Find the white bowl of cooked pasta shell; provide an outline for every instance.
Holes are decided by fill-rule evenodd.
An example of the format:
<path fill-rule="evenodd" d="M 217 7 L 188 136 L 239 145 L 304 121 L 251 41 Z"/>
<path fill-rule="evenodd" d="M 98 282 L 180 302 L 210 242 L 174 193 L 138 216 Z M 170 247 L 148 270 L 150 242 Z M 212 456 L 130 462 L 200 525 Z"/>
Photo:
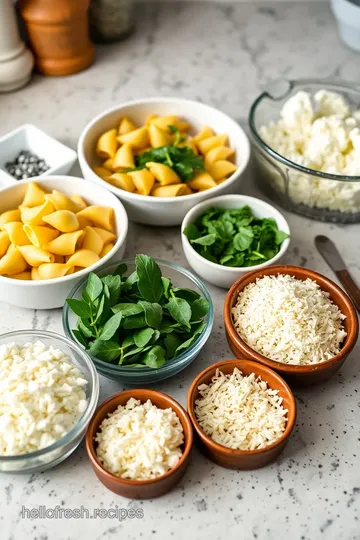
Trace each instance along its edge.
<path fill-rule="evenodd" d="M 20 181 L 15 185 L 0 189 L 0 300 L 15 306 L 37 309 L 49 309 L 62 307 L 69 293 L 76 284 L 92 271 L 96 271 L 105 264 L 121 259 L 125 251 L 128 226 L 128 219 L 126 211 L 119 199 L 103 187 L 92 184 L 80 178 L 65 176 L 49 176 Z"/>
<path fill-rule="evenodd" d="M 93 119 L 85 128 L 80 137 L 78 145 L 78 157 L 84 178 L 107 188 L 122 200 L 131 220 L 149 225 L 166 226 L 179 225 L 186 214 L 193 206 L 208 198 L 236 191 L 250 158 L 250 145 L 247 135 L 235 121 L 219 110 L 199 102 L 173 98 L 149 98 L 124 103 L 106 111 Z M 145 153 L 156 148 L 175 145 L 179 147 L 188 147 L 194 155 L 202 159 L 203 169 L 197 167 L 196 161 L 173 154 L 160 163 L 150 158 L 142 170 L 130 171 L 134 167 L 139 167 L 139 159 L 145 162 Z M 176 137 L 182 137 L 181 142 L 175 143 Z M 193 172 L 187 168 L 195 163 Z M 174 126 L 178 132 L 174 133 Z"/>

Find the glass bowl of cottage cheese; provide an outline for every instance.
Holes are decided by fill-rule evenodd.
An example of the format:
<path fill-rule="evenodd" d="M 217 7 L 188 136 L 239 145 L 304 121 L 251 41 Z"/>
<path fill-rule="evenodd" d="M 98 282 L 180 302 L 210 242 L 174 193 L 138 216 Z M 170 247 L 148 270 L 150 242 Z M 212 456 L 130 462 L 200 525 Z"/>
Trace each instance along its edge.
<path fill-rule="evenodd" d="M 249 121 L 257 180 L 265 192 L 275 201 L 289 210 L 314 219 L 331 222 L 348 223 L 360 221 L 360 91 L 354 85 L 317 80 L 307 80 L 289 81 L 274 81 L 254 102 L 250 110 Z"/>
<path fill-rule="evenodd" d="M 90 357 L 76 344 L 67 338 L 52 332 L 36 330 L 21 330 L 0 335 L 0 473 L 32 473 L 45 470 L 56 465 L 65 459 L 77 448 L 85 434 L 88 425 L 97 405 L 99 393 L 99 378 Z"/>

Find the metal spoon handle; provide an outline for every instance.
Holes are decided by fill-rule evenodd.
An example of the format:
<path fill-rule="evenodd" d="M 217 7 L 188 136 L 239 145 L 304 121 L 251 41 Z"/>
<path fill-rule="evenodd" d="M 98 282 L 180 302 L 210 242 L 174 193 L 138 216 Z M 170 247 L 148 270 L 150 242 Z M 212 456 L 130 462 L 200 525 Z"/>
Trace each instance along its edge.
<path fill-rule="evenodd" d="M 350 274 L 346 269 L 342 269 L 335 272 L 339 280 L 350 297 L 354 304 L 358 312 L 360 313 L 360 290 L 354 281 Z"/>

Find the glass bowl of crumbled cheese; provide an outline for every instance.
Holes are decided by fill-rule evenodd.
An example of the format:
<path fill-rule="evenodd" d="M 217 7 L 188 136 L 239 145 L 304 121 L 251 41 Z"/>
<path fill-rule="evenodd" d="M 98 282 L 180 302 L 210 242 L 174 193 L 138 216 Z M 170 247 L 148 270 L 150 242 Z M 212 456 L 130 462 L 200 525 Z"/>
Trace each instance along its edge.
<path fill-rule="evenodd" d="M 360 221 L 360 89 L 351 84 L 308 79 L 295 81 L 275 81 L 256 99 L 250 110 L 249 121 L 257 179 L 264 191 L 275 201 L 289 210 L 314 219 L 331 222 L 348 223 Z"/>
<path fill-rule="evenodd" d="M 89 356 L 79 346 L 63 336 L 51 332 L 34 330 L 25 330 L 3 334 L 0 338 L 0 473 L 32 473 L 53 467 L 65 459 L 77 448 L 85 434 L 88 425 L 97 405 L 99 393 L 99 379 L 95 368 Z"/>

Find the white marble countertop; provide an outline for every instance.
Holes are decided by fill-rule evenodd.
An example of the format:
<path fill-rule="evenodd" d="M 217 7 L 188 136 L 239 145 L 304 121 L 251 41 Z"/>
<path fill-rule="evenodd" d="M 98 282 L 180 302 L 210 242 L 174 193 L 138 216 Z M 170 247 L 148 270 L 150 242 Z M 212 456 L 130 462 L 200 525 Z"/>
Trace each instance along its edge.
<path fill-rule="evenodd" d="M 118 497 L 103 487 L 96 478 L 82 446 L 61 465 L 44 473 L 27 476 L 1 475 L 0 480 L 0 540 L 75 540 L 82 538 L 97 540 L 152 538 L 224 539 L 278 539 L 311 540 L 323 538 L 341 540 L 360 539 L 359 509 L 360 505 L 360 423 L 360 369 L 358 350 L 350 357 L 341 371 L 326 384 L 296 392 L 299 410 L 296 430 L 280 459 L 270 467 L 250 472 L 232 471 L 217 467 L 194 449 L 191 464 L 183 480 L 172 492 L 160 499 L 141 502 Z M 0 97 L 0 135 L 26 122 L 34 123 L 74 148 L 82 128 L 95 114 L 122 101 L 143 96 L 168 95 L 202 100 L 222 109 L 245 125 L 250 104 L 265 82 L 278 77 L 335 76 L 353 80 L 358 72 L 359 56 L 344 47 L 338 40 L 333 19 L 327 5 L 321 2 L 294 4 L 188 4 L 146 5 L 141 8 L 136 34 L 126 42 L 98 48 L 96 63 L 86 72 L 67 78 L 43 78 L 36 75 L 29 86 L 18 92 Z M 292 242 L 287 257 L 287 263 L 308 267 L 334 277 L 315 250 L 313 242 L 315 234 L 326 233 L 337 243 L 355 278 L 360 282 L 359 250 L 360 246 L 360 225 L 338 226 L 319 223 L 286 213 L 292 230 Z M 206 346 L 193 364 L 178 376 L 155 386 L 159 390 L 167 392 L 184 404 L 189 384 L 197 373 L 211 363 L 232 356 L 226 343 L 222 318 L 224 291 L 211 287 L 216 307 L 214 330 Z M 178 229 L 154 229 L 131 224 L 127 256 L 141 251 L 185 265 Z M 34 508 L 38 506 L 75 508 L 83 506 L 91 512 L 96 508 L 142 508 L 144 519 L 67 520 L 21 519 L 21 507 Z M 21 310 L 1 304 L 0 331 L 35 328 L 62 332 L 60 309 L 47 312 Z M 101 400 L 123 388 L 119 385 L 101 378 Z M 249 177 L 241 186 L 244 193 L 260 195 Z"/>

